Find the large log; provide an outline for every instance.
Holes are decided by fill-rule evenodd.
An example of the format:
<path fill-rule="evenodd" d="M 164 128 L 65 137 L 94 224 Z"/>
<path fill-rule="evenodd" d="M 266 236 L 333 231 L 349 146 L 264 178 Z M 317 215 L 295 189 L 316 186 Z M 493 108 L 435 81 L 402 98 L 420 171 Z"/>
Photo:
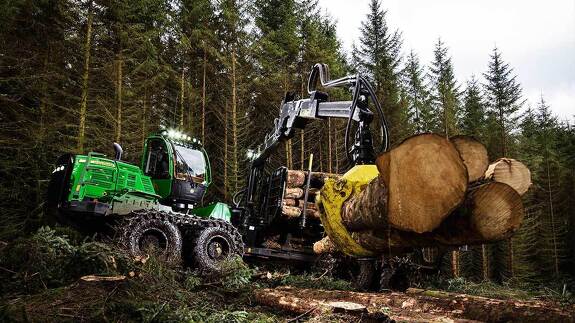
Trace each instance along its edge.
<path fill-rule="evenodd" d="M 364 293 L 338 290 L 333 291 L 287 287 L 279 287 L 272 289 L 261 289 L 254 291 L 255 299 L 258 303 L 296 313 L 303 313 L 318 314 L 330 309 L 329 305 L 338 302 L 349 302 L 365 306 L 369 313 L 375 313 L 384 308 L 386 313 L 392 319 L 397 321 L 418 322 L 468 322 L 472 320 L 490 322 L 574 322 L 575 309 L 573 305 L 561 307 L 553 303 L 536 301 L 503 300 L 463 294 L 459 294 L 417 289 L 408 289 L 406 293 Z"/>
<path fill-rule="evenodd" d="M 463 206 L 442 223 L 440 227 L 434 232 L 434 238 L 441 243 L 449 245 L 479 244 L 498 241 L 510 237 L 519 227 L 523 221 L 524 213 L 523 203 L 520 196 L 513 188 L 506 184 L 497 182 L 491 182 L 474 189 L 469 193 Z"/>
<path fill-rule="evenodd" d="M 380 176 L 367 185 L 365 189 L 348 200 L 342 211 L 342 218 L 346 227 L 351 230 L 396 228 L 400 230 L 420 233 L 429 232 L 438 227 L 443 220 L 459 205 L 463 202 L 468 182 L 467 171 L 457 150 L 449 140 L 434 134 L 424 134 L 411 137 L 395 148 L 379 157 L 376 161 Z"/>
<path fill-rule="evenodd" d="M 502 158 L 489 165 L 489 166 L 485 173 L 485 178 L 498 182 L 507 184 L 517 191 L 521 196 L 526 193 L 531 185 L 531 174 L 528 168 L 522 163 L 514 159 L 506 158 Z"/>
<path fill-rule="evenodd" d="M 455 136 L 450 139 L 458 151 L 467 169 L 469 182 L 473 182 L 482 178 L 489 165 L 488 154 L 486 147 L 481 143 L 472 137 L 468 136 Z"/>
<path fill-rule="evenodd" d="M 496 182 L 492 182 L 474 188 L 470 190 L 463 205 L 446 218 L 437 229 L 430 232 L 420 234 L 398 230 L 390 227 L 382 230 L 366 230 L 352 233 L 353 238 L 364 248 L 377 253 L 401 253 L 413 248 L 440 246 L 455 246 L 488 243 L 505 239 L 511 236 L 519 227 L 522 221 L 524 214 L 522 199 L 516 191 L 506 184 Z M 323 252 L 334 252 L 333 248 L 324 248 L 318 244 L 317 250 Z"/>

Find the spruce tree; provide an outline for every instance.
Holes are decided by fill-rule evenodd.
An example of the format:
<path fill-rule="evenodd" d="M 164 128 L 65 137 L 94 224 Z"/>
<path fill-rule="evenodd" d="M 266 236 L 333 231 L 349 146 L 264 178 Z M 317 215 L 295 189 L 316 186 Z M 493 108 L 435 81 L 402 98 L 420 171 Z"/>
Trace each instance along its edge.
<path fill-rule="evenodd" d="M 451 58 L 448 53 L 448 49 L 443 42 L 439 39 L 434 50 L 434 59 L 430 68 L 430 73 L 432 105 L 437 117 L 437 126 L 436 130 L 448 137 L 458 134 L 459 130 L 457 125 L 460 111 L 459 102 L 460 93 L 458 84 L 455 78 L 453 65 Z"/>
<path fill-rule="evenodd" d="M 564 168 L 561 154 L 558 149 L 558 135 L 560 128 L 556 118 L 551 113 L 550 108 L 542 96 L 537 108 L 536 116 L 537 134 L 537 142 L 541 159 L 539 167 L 534 170 L 534 180 L 540 189 L 535 192 L 535 202 L 539 205 L 541 213 L 540 223 L 541 227 L 540 252 L 542 256 L 540 261 L 545 267 L 545 272 L 556 278 L 560 275 L 560 268 L 565 252 L 565 237 L 566 231 L 564 215 L 561 211 L 564 207 L 566 200 L 561 197 L 561 190 Z"/>
<path fill-rule="evenodd" d="M 429 90 L 425 81 L 425 70 L 420 64 L 418 56 L 412 51 L 411 51 L 407 58 L 405 66 L 402 73 L 403 87 L 405 92 L 410 119 L 417 133 L 426 132 L 432 132 L 436 119 L 430 104 L 430 95 Z"/>
<path fill-rule="evenodd" d="M 392 141 L 397 141 L 398 137 L 405 125 L 401 124 L 400 85 L 400 69 L 401 57 L 400 55 L 402 43 L 401 33 L 397 30 L 392 30 L 388 25 L 386 17 L 386 11 L 381 8 L 381 2 L 378 0 L 371 0 L 369 8 L 370 12 L 362 23 L 360 29 L 361 33 L 359 46 L 353 48 L 352 54 L 353 66 L 359 72 L 364 74 L 372 81 L 379 99 L 390 125 L 390 132 L 392 137 Z"/>
<path fill-rule="evenodd" d="M 472 78 L 467 82 L 467 86 L 464 93 L 462 114 L 459 126 L 463 134 L 470 135 L 481 141 L 485 135 L 486 123 L 486 113 L 480 85 L 473 75 Z"/>
<path fill-rule="evenodd" d="M 521 101 L 522 91 L 521 87 L 517 80 L 517 76 L 513 74 L 513 70 L 510 65 L 504 62 L 498 49 L 495 46 L 489 60 L 488 70 L 484 75 L 486 82 L 484 85 L 485 89 L 487 108 L 490 117 L 494 122 L 497 137 L 496 141 L 498 144 L 496 148 L 490 150 L 496 154 L 490 156 L 493 158 L 503 157 L 508 155 L 510 151 L 509 142 L 510 133 L 516 128 L 518 117 L 516 113 L 520 108 L 523 102 Z"/>

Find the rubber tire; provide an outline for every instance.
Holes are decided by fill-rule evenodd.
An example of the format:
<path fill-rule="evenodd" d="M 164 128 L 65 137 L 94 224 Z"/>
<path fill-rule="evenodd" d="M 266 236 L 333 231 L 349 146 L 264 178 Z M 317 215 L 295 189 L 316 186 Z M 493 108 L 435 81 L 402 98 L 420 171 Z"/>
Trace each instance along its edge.
<path fill-rule="evenodd" d="M 228 259 L 235 254 L 239 254 L 235 247 L 233 238 L 231 234 L 223 228 L 219 227 L 210 227 L 202 230 L 194 239 L 192 253 L 193 260 L 197 267 L 202 273 L 215 274 L 221 273 L 222 269 L 222 260 L 217 260 L 213 259 L 209 256 L 208 245 L 211 239 L 217 236 L 219 236 L 227 242 L 229 250 L 228 256 L 224 259 Z"/>
<path fill-rule="evenodd" d="M 157 217 L 147 218 L 144 216 L 136 216 L 131 218 L 128 224 L 122 227 L 123 232 L 122 237 L 122 243 L 128 250 L 132 256 L 146 256 L 145 252 L 140 249 L 139 241 L 146 231 L 154 230 L 160 232 L 166 237 L 166 247 L 163 252 L 161 257 L 164 260 L 172 262 L 180 262 L 182 253 L 182 235 L 176 224 L 173 223 L 162 217 Z"/>

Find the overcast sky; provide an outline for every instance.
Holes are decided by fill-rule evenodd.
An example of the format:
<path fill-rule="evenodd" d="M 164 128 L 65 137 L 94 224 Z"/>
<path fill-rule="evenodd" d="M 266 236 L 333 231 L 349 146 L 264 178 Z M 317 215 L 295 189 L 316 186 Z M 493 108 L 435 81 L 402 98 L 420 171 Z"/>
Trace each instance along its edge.
<path fill-rule="evenodd" d="M 403 52 L 406 53 L 413 49 L 419 56 L 422 62 L 427 64 L 431 61 L 434 46 L 439 36 L 446 43 L 452 56 L 456 74 L 461 84 L 473 75 L 480 77 L 487 67 L 489 56 L 495 45 L 502 51 L 503 59 L 513 67 L 523 88 L 524 96 L 534 108 L 542 93 L 554 112 L 562 119 L 575 120 L 575 0 L 434 0 L 382 0 L 383 8 L 387 9 L 388 26 L 403 32 Z M 359 28 L 369 10 L 370 0 L 319 0 L 320 4 L 337 22 L 338 34 L 345 47 L 349 52 L 353 43 L 358 41 L 360 33 Z"/>

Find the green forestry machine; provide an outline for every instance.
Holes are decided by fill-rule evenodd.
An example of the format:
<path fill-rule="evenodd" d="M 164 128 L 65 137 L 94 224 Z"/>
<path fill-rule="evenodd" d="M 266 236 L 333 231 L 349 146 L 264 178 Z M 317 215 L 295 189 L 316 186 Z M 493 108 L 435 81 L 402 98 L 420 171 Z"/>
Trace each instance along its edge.
<path fill-rule="evenodd" d="M 230 210 L 226 204 L 216 202 L 202 207 L 203 198 L 212 181 L 209 159 L 200 141 L 174 130 L 170 130 L 150 135 L 145 141 L 140 167 L 121 161 L 122 149 L 119 144 L 114 143 L 115 158 L 111 159 L 100 153 L 91 152 L 86 155 L 67 154 L 60 157 L 52 173 L 47 196 L 47 207 L 60 223 L 71 225 L 88 232 L 104 232 L 111 228 L 115 229 L 114 234 L 122 245 L 134 256 L 144 255 L 151 248 L 155 248 L 165 259 L 178 262 L 182 260 L 195 265 L 202 271 L 215 272 L 220 269 L 222 260 L 234 255 L 243 255 L 243 244 L 241 235 L 230 222 Z"/>

